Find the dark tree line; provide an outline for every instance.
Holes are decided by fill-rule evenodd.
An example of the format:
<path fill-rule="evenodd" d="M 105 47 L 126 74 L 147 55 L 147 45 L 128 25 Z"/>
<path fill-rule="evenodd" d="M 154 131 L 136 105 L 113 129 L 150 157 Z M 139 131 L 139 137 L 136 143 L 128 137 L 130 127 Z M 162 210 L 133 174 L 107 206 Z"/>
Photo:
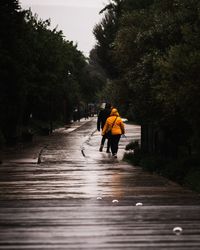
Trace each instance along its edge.
<path fill-rule="evenodd" d="M 89 64 L 84 56 L 71 41 L 65 40 L 61 31 L 57 31 L 57 29 L 50 29 L 50 20 L 41 20 L 37 15 L 33 15 L 30 10 L 21 10 L 18 0 L 2 0 L 0 3 L 0 100 L 0 141 L 10 142 L 19 138 L 25 132 L 29 129 L 31 125 L 35 124 L 35 127 L 48 127 L 52 131 L 52 123 L 59 122 L 67 123 L 71 120 L 73 109 L 78 106 L 83 108 L 87 108 L 87 103 L 91 102 L 95 102 L 97 94 L 101 89 L 104 83 L 104 77 L 98 75 L 96 68 Z"/>
<path fill-rule="evenodd" d="M 181 158 L 187 156 L 198 156 L 200 152 L 200 48 L 200 2 L 196 0 L 112 0 L 103 10 L 104 15 L 101 22 L 94 29 L 94 34 L 97 40 L 96 49 L 98 55 L 98 59 L 102 66 L 106 69 L 110 79 L 104 94 L 110 97 L 112 102 L 116 103 L 124 114 L 142 126 L 142 149 L 143 153 L 153 154 L 173 158 Z"/>

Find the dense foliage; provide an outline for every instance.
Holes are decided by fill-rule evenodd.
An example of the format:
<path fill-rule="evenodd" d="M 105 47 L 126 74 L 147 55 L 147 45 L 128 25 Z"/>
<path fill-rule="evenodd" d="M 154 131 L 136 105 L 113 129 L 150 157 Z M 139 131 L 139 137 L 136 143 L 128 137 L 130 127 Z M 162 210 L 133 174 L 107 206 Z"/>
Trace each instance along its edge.
<path fill-rule="evenodd" d="M 188 185 L 194 189 L 200 191 L 199 182 L 200 171 L 199 167 L 200 159 L 200 38 L 200 2 L 196 0 L 113 0 L 101 11 L 105 14 L 101 22 L 93 29 L 97 42 L 95 49 L 98 56 L 98 60 L 107 71 L 110 79 L 102 94 L 119 108 L 121 113 L 141 125 L 141 142 L 140 149 L 134 147 L 134 154 L 127 154 L 126 159 L 130 160 L 135 164 L 139 164 L 149 170 L 166 176 L 182 184 Z"/>
<path fill-rule="evenodd" d="M 163 155 L 174 158 L 199 153 L 200 149 L 200 84 L 199 80 L 200 64 L 200 4 L 198 0 L 168 0 L 164 1 L 158 0 L 113 0 L 103 9 L 104 15 L 101 22 L 94 28 L 94 33 L 97 40 L 96 49 L 99 56 L 99 61 L 109 73 L 111 80 L 107 86 L 104 95 L 109 96 L 112 102 L 118 105 L 122 112 L 131 119 L 142 125 L 142 152 Z"/>
<path fill-rule="evenodd" d="M 72 116 L 72 112 L 75 107 L 87 108 L 87 103 L 95 101 L 97 93 L 102 87 L 104 79 L 96 73 L 95 68 L 89 64 L 83 55 L 72 42 L 64 39 L 62 32 L 55 29 L 50 29 L 50 20 L 41 20 L 37 15 L 33 15 L 30 10 L 24 11 L 20 8 L 18 0 L 2 0 L 0 3 L 0 73 L 1 77 L 0 82 L 0 112 L 1 116 L 0 127 L 0 142 L 3 138 L 8 142 L 16 139 L 22 135 L 24 131 L 34 124 L 40 126 L 48 127 L 52 131 L 52 123 L 58 121 L 65 122 L 69 122 Z"/>

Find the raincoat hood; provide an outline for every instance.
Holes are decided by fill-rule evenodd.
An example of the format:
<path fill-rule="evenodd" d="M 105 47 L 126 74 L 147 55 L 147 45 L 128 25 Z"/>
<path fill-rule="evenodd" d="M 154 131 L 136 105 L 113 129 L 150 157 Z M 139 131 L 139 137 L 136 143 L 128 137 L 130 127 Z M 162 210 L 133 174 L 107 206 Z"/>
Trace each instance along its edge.
<path fill-rule="evenodd" d="M 114 110 L 113 108 L 110 115 L 113 116 L 119 116 L 118 110 L 114 108 Z"/>

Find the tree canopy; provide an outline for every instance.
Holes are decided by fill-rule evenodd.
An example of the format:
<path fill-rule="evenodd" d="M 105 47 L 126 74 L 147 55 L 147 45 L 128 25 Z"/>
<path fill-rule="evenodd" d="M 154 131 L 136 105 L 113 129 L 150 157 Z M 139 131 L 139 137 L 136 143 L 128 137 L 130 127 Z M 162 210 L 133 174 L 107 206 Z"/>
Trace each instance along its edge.
<path fill-rule="evenodd" d="M 77 49 L 77 45 L 72 42 L 65 39 L 62 32 L 55 29 L 50 29 L 50 20 L 43 20 L 29 10 L 21 10 L 18 0 L 3 0 L 0 4 L 0 73 L 1 77 L 0 82 L 0 114 L 1 112 L 0 132 L 7 141 L 11 138 L 19 137 L 22 133 L 23 129 L 32 121 L 49 124 L 55 121 L 70 122 L 74 108 L 81 105 L 86 107 L 88 102 L 94 102 L 96 97 L 104 84 L 104 79 L 100 78 L 83 54 Z"/>
<path fill-rule="evenodd" d="M 166 152 L 173 155 L 181 154 L 181 152 L 192 152 L 188 148 L 192 149 L 194 153 L 199 151 L 200 139 L 199 131 L 200 123 L 199 113 L 200 107 L 200 100 L 199 96 L 200 90 L 199 78 L 200 66 L 199 61 L 200 45 L 200 21 L 199 16 L 200 4 L 198 0 L 169 0 L 165 1 L 153 0 L 142 1 L 138 0 L 123 0 L 119 1 L 111 1 L 104 10 L 104 15 L 101 22 L 94 29 L 94 33 L 97 40 L 97 53 L 99 55 L 99 61 L 104 68 L 109 71 L 110 81 L 104 94 L 108 95 L 113 103 L 117 104 L 124 114 L 138 123 L 142 125 L 142 134 L 147 137 L 147 131 L 151 130 L 153 134 L 148 146 L 143 140 L 143 150 L 150 151 Z"/>

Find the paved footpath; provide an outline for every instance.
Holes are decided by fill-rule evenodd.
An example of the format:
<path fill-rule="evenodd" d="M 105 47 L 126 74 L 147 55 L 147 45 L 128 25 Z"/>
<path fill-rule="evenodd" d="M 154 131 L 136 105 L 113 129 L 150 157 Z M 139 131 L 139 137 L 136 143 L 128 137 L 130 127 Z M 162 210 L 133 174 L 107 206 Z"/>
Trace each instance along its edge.
<path fill-rule="evenodd" d="M 129 141 L 140 138 L 140 127 L 126 124 L 127 138 L 121 139 L 118 159 L 113 159 L 108 153 L 98 151 L 100 140 L 100 133 L 96 131 L 96 117 L 87 122 L 82 122 L 81 126 L 58 130 L 39 144 L 35 145 L 33 150 L 28 149 L 24 151 L 17 157 L 7 155 L 0 167 L 0 249 L 27 249 L 52 249 L 56 250 L 73 249 L 123 249 L 160 249 L 200 249 L 200 196 L 162 177 L 145 172 L 139 167 L 134 167 L 122 161 L 125 146 Z M 172 231 L 176 227 L 182 228 L 182 233 L 176 234 Z M 39 156 L 39 160 L 34 155 Z"/>

